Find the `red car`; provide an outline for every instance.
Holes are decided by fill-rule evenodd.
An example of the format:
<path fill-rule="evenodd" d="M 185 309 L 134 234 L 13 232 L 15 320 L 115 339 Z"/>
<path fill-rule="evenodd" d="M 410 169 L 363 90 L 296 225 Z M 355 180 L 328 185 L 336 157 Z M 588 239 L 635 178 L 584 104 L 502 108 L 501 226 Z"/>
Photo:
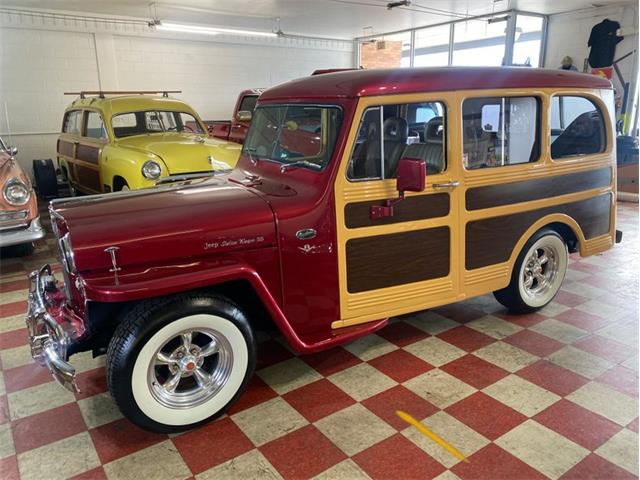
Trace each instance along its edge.
<path fill-rule="evenodd" d="M 208 129 L 210 136 L 242 144 L 246 137 L 247 132 L 251 123 L 252 117 L 258 98 L 264 90 L 260 88 L 243 90 L 238 96 L 233 113 L 232 120 L 210 121 L 203 121 Z"/>
<path fill-rule="evenodd" d="M 63 267 L 63 281 L 57 283 L 48 265 L 32 273 L 27 321 L 33 354 L 66 388 L 75 389 L 75 370 L 68 358 L 83 350 L 106 355 L 109 390 L 126 417 L 145 429 L 166 432 L 185 430 L 219 415 L 243 393 L 256 365 L 255 329 L 274 324 L 294 351 L 312 353 L 348 342 L 385 326 L 389 318 L 491 293 L 512 312 L 533 312 L 552 302 L 565 276 L 570 251 L 589 256 L 611 248 L 621 235 L 616 232 L 612 84 L 595 76 L 556 70 L 505 68 L 419 68 L 409 69 L 347 71 L 307 77 L 269 89 L 260 96 L 238 165 L 231 173 L 143 190 L 52 201 L 50 213 Z"/>

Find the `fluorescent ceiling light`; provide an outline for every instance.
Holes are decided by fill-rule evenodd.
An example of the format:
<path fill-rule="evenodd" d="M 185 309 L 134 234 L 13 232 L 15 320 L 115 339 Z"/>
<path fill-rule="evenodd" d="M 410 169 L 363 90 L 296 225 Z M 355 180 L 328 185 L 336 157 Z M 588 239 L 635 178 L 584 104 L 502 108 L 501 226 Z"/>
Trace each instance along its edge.
<path fill-rule="evenodd" d="M 166 22 L 160 22 L 153 24 L 153 28 L 159 30 L 189 33 L 214 35 L 221 34 L 230 34 L 256 36 L 267 37 L 278 37 L 277 33 L 248 30 L 223 28 L 217 27 L 207 27 L 183 24 L 170 23 Z"/>

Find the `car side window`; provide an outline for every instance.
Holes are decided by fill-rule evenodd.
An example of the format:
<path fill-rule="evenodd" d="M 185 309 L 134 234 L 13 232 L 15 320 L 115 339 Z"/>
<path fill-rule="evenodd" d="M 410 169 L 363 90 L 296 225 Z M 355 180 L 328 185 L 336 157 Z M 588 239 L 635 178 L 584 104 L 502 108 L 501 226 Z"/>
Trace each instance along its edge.
<path fill-rule="evenodd" d="M 255 108 L 257 102 L 258 96 L 256 95 L 246 95 L 241 101 L 238 111 L 248 111 L 253 112 Z"/>
<path fill-rule="evenodd" d="M 66 113 L 64 118 L 63 125 L 63 132 L 73 134 L 80 134 L 81 127 L 82 111 L 78 110 L 73 110 Z"/>
<path fill-rule="evenodd" d="M 604 119 L 601 111 L 592 101 L 584 97 L 572 96 L 553 96 L 551 102 L 551 130 L 550 134 L 551 150 L 551 158 L 559 159 L 604 152 L 606 146 L 606 136 Z"/>
<path fill-rule="evenodd" d="M 540 154 L 540 100 L 535 97 L 492 97 L 467 99 L 463 103 L 463 160 L 465 168 L 469 170 L 484 168 L 506 166 L 538 161 Z"/>
<path fill-rule="evenodd" d="M 363 114 L 347 171 L 347 179 L 355 181 L 395 178 L 398 163 L 401 158 L 425 159 L 428 175 L 442 173 L 446 168 L 446 136 L 445 105 L 440 102 L 421 102 L 421 103 L 387 105 L 367 108 Z"/>
<path fill-rule="evenodd" d="M 97 112 L 92 111 L 88 111 L 86 116 L 86 120 L 84 134 L 85 137 L 100 139 L 107 139 L 106 130 L 101 115 Z"/>

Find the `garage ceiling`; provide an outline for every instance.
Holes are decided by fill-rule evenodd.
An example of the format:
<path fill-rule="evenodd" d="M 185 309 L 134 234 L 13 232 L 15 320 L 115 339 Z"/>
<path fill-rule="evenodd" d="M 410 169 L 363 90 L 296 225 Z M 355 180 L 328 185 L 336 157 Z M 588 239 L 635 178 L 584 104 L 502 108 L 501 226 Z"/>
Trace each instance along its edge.
<path fill-rule="evenodd" d="M 556 13 L 591 7 L 594 2 L 586 0 L 413 0 L 409 8 L 386 9 L 387 0 L 181 0 L 152 2 L 148 0 L 0 0 L 0 5 L 27 8 L 42 8 L 68 11 L 150 18 L 156 16 L 161 20 L 179 22 L 264 30 L 270 31 L 274 26 L 274 18 L 279 17 L 283 32 L 342 38 L 351 38 L 363 35 L 364 27 L 371 27 L 374 34 L 439 23 L 461 18 L 467 15 L 477 15 L 506 10 L 510 8 L 547 14 Z M 618 0 L 597 0 L 597 5 L 620 4 Z"/>

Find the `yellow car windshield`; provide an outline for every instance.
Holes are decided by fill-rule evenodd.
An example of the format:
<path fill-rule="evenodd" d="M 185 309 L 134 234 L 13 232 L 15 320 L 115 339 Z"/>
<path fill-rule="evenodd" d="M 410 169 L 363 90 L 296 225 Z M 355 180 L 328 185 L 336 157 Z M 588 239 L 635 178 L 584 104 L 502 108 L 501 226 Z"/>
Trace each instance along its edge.
<path fill-rule="evenodd" d="M 176 132 L 180 132 L 202 134 L 204 133 L 199 122 L 189 113 L 173 111 L 162 111 L 155 110 L 151 111 L 141 111 L 124 113 L 113 116 L 112 121 L 112 125 L 114 136 L 120 138 L 130 136 L 155 133 Z"/>

